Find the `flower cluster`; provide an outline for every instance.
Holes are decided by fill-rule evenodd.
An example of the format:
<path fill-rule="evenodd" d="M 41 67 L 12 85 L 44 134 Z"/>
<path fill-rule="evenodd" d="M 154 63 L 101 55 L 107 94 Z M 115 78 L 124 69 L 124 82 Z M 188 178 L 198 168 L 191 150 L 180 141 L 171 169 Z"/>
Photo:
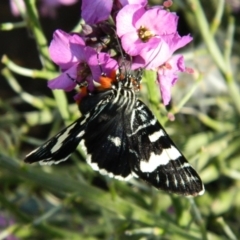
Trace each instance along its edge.
<path fill-rule="evenodd" d="M 175 51 L 189 43 L 193 39 L 189 35 L 181 37 L 177 32 L 178 16 L 174 13 L 167 10 L 162 6 L 149 7 L 146 0 L 96 0 L 92 1 L 86 0 L 82 0 L 82 16 L 86 23 L 83 27 L 81 33 L 77 33 L 69 34 L 59 30 L 55 32 L 49 49 L 51 58 L 62 69 L 62 74 L 58 77 L 50 81 L 48 86 L 52 89 L 63 89 L 67 91 L 71 90 L 79 83 L 87 81 L 89 92 L 94 91 L 94 82 L 97 82 L 102 72 L 110 74 L 112 70 L 117 69 L 124 56 L 124 61 L 130 60 L 131 71 L 141 68 L 155 71 L 157 74 L 157 79 L 163 102 L 166 106 L 171 98 L 170 89 L 176 82 L 178 78 L 177 73 L 186 71 L 184 63 L 184 59 L 182 55 L 173 55 Z"/>

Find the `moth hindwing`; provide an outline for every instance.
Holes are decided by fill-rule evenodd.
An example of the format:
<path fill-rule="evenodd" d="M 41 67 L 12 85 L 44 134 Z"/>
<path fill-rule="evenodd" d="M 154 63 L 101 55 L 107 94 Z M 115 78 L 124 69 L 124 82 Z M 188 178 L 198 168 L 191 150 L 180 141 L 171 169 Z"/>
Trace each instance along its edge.
<path fill-rule="evenodd" d="M 32 163 L 38 161 L 43 164 L 56 164 L 67 159 L 79 144 L 86 153 L 86 159 L 93 169 L 98 171 L 102 174 L 106 174 L 117 179 L 127 180 L 134 176 L 142 179 L 159 189 L 165 190 L 169 192 L 187 196 L 203 195 L 204 191 L 204 187 L 200 178 L 197 173 L 190 165 L 169 137 L 163 128 L 146 105 L 137 98 L 136 93 L 139 89 L 139 79 L 127 74 L 123 79 L 118 74 L 107 89 L 96 88 L 96 91 L 84 97 L 79 106 L 83 116 L 60 132 L 41 146 L 27 155 L 24 162 Z"/>

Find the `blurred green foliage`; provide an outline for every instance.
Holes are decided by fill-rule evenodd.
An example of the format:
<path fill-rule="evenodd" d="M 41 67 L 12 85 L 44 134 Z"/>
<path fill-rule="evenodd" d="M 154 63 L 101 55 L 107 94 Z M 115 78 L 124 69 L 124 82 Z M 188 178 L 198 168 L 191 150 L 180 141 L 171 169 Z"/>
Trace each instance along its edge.
<path fill-rule="evenodd" d="M 240 96 L 239 91 L 240 21 L 234 9 L 224 1 L 199 1 L 195 0 L 181 1 L 175 0 L 171 10 L 177 11 L 180 17 L 180 32 L 189 32 L 194 36 L 194 41 L 184 54 L 188 64 L 195 70 L 193 75 L 184 74 L 173 90 L 173 101 L 167 112 L 153 91 L 154 82 L 145 81 L 141 97 L 152 109 L 171 136 L 198 172 L 205 184 L 206 192 L 203 196 L 192 199 L 168 194 L 152 188 L 145 183 L 137 179 L 129 183 L 107 178 L 92 170 L 85 162 L 80 149 L 73 154 L 71 161 L 55 166 L 26 165 L 22 162 L 25 155 L 48 138 L 59 131 L 64 124 L 68 124 L 79 116 L 77 107 L 65 93 L 58 91 L 50 92 L 47 88 L 45 80 L 50 79 L 58 74 L 53 64 L 49 61 L 47 48 L 49 41 L 43 33 L 47 23 L 40 24 L 34 1 L 26 1 L 27 12 L 20 22 L 4 20 L 0 26 L 2 30 L 1 35 L 8 34 L 10 26 L 12 32 L 24 27 L 29 31 L 23 33 L 34 38 L 42 64 L 33 66 L 5 54 L 2 58 L 2 83 L 0 106 L 0 239 L 11 239 L 7 236 L 14 236 L 18 239 L 133 239 L 201 239 L 218 240 L 229 239 L 233 240 L 240 239 L 240 129 Z M 169 122 L 167 117 L 175 115 L 175 122 Z M 151 73 L 146 73 L 144 78 L 151 79 Z"/>

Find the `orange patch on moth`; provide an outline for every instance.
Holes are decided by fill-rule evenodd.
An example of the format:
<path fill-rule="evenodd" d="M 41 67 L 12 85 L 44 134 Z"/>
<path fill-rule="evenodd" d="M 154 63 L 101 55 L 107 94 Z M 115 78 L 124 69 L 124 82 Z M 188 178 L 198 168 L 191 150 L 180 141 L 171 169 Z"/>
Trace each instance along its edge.
<path fill-rule="evenodd" d="M 79 105 L 82 99 L 86 96 L 87 96 L 88 92 L 88 90 L 86 86 L 82 87 L 81 87 L 79 92 L 79 96 L 77 100 L 76 101 L 77 104 Z"/>
<path fill-rule="evenodd" d="M 109 77 L 113 80 L 114 83 L 116 80 L 116 70 L 114 70 L 110 73 Z"/>
<path fill-rule="evenodd" d="M 113 80 L 112 78 L 104 76 L 101 76 L 99 80 L 99 84 L 102 85 L 97 88 L 102 89 L 106 89 L 111 88 L 111 87 Z"/>
<path fill-rule="evenodd" d="M 142 87 L 140 83 L 134 78 L 131 78 L 131 81 L 134 87 L 135 92 L 136 91 L 140 91 Z"/>
<path fill-rule="evenodd" d="M 82 96 L 86 96 L 88 92 L 88 90 L 86 86 L 80 88 L 80 93 Z"/>
<path fill-rule="evenodd" d="M 99 79 L 99 84 L 102 85 L 98 87 L 97 86 L 98 90 L 102 90 L 111 88 L 113 82 L 114 83 L 116 80 L 116 72 L 115 70 L 111 72 L 109 76 L 101 76 Z"/>

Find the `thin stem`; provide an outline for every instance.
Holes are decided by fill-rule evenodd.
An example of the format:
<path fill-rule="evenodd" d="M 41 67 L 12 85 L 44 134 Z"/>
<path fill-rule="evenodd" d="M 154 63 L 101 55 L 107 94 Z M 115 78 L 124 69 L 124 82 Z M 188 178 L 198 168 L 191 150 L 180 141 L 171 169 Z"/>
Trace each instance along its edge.
<path fill-rule="evenodd" d="M 198 26 L 208 50 L 222 74 L 223 74 L 228 85 L 228 89 L 233 102 L 237 111 L 240 115 L 240 98 L 239 89 L 234 80 L 232 71 L 231 66 L 231 54 L 232 44 L 234 32 L 234 22 L 233 18 L 230 18 L 228 29 L 228 34 L 226 43 L 227 45 L 224 55 L 220 50 L 210 30 L 208 22 L 201 5 L 199 0 L 187 0 L 196 18 Z"/>
<path fill-rule="evenodd" d="M 24 91 L 20 85 L 19 85 L 17 81 L 11 73 L 7 68 L 6 68 L 1 71 L 1 72 L 3 76 L 7 79 L 9 84 L 14 91 L 26 102 L 35 107 L 39 109 L 44 109 L 45 107 L 45 105 L 41 99 L 39 99 Z"/>
<path fill-rule="evenodd" d="M 202 75 L 200 75 L 198 79 L 197 80 L 197 81 L 192 87 L 190 90 L 183 98 L 176 106 L 174 106 L 173 110 L 171 112 L 174 114 L 178 113 L 181 109 L 191 97 L 195 91 L 196 91 L 199 86 L 200 81 L 201 83 Z"/>
<path fill-rule="evenodd" d="M 225 221 L 223 217 L 219 217 L 217 220 L 217 221 L 224 231 L 227 236 L 229 240 L 236 240 L 238 239 L 230 228 Z"/>
<path fill-rule="evenodd" d="M 206 240 L 208 239 L 205 225 L 200 212 L 196 204 L 194 199 L 192 198 L 190 198 L 188 199 L 191 205 L 193 213 L 195 220 L 199 227 L 202 234 L 202 240 Z"/>
<path fill-rule="evenodd" d="M 2 61 L 10 70 L 21 75 L 33 78 L 42 78 L 47 79 L 45 78 L 50 78 L 50 79 L 56 76 L 56 73 L 48 71 L 45 71 L 33 70 L 21 67 L 17 65 L 7 58 L 7 56 L 3 56 Z M 57 90 L 59 91 L 53 91 L 53 94 L 57 104 L 59 110 L 63 119 L 68 120 L 70 117 L 68 103 L 66 96 L 66 95 L 63 91 Z M 28 93 L 25 93 L 24 98 L 28 102 L 34 103 L 29 99 L 30 95 L 25 95 Z M 40 103 L 40 101 L 35 102 L 36 106 L 34 107 L 43 108 L 42 103 Z M 15 84 L 11 87 L 15 86 L 15 90 L 19 93 L 21 92 L 22 93 L 23 92 L 19 91 L 19 86 L 17 89 L 16 86 L 17 82 L 15 80 Z M 8 83 L 13 83 L 13 78 L 10 78 L 11 81 Z"/>
<path fill-rule="evenodd" d="M 212 35 L 215 35 L 216 31 L 218 30 L 219 26 L 220 25 L 224 10 L 225 0 L 218 0 L 216 3 L 215 1 L 216 13 L 213 19 L 212 23 L 210 27 L 210 32 L 211 30 Z"/>
<path fill-rule="evenodd" d="M 226 64 L 226 80 L 229 82 L 233 81 L 232 71 L 231 64 L 231 58 L 233 43 L 234 34 L 235 30 L 235 22 L 233 17 L 230 17 L 229 19 L 229 23 L 228 25 L 225 43 L 224 57 Z"/>
<path fill-rule="evenodd" d="M 225 62 L 222 54 L 212 34 L 211 33 L 208 22 L 205 15 L 202 7 L 199 0 L 188 0 L 188 2 L 196 18 L 199 29 L 199 30 L 201 33 L 205 43 L 207 46 L 208 50 L 216 63 L 223 73 L 224 71 L 225 73 Z"/>
<path fill-rule="evenodd" d="M 40 70 L 24 68 L 24 67 L 19 66 L 13 62 L 5 55 L 2 56 L 1 62 L 9 69 L 15 73 L 16 73 L 23 76 L 29 77 L 34 79 L 37 78 L 46 79 L 50 79 L 56 77 L 56 72 Z"/>
<path fill-rule="evenodd" d="M 0 30 L 5 31 L 9 31 L 15 29 L 22 28 L 27 26 L 25 21 L 20 21 L 22 22 L 12 23 L 4 23 L 0 24 Z"/>
<path fill-rule="evenodd" d="M 28 16 L 28 25 L 33 33 L 34 35 L 35 40 L 37 44 L 38 50 L 40 54 L 40 58 L 44 68 L 48 70 L 54 70 L 55 67 L 54 66 L 51 61 L 49 57 L 48 50 L 48 44 L 47 40 L 44 35 L 43 32 L 41 25 L 39 21 L 38 15 L 35 3 L 35 0 L 27 0 L 29 1 L 25 1 L 26 8 Z"/>

